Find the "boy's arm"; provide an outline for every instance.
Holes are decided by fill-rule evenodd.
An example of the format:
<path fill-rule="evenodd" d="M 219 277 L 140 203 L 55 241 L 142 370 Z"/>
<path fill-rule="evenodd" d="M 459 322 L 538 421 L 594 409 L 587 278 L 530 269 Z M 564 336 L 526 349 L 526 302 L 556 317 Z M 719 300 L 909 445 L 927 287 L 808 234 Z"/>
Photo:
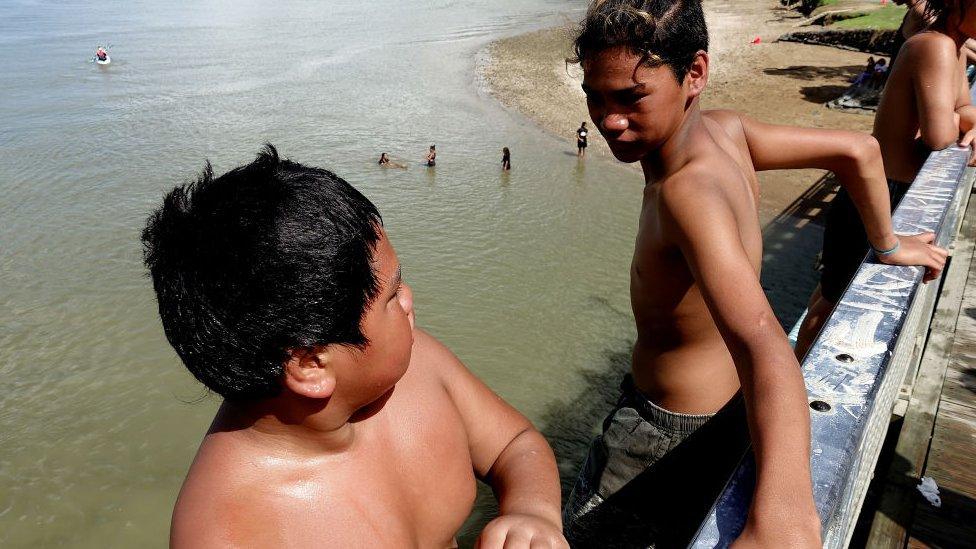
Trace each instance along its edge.
<path fill-rule="evenodd" d="M 662 222 L 668 239 L 677 244 L 683 254 L 714 320 L 733 358 L 741 383 L 757 467 L 756 486 L 746 526 L 737 544 L 758 544 L 764 547 L 812 547 L 820 545 L 820 524 L 813 498 L 810 468 L 810 420 L 804 383 L 798 364 L 787 339 L 767 301 L 756 271 L 743 247 L 738 224 L 732 210 L 719 185 L 705 173 L 694 177 L 667 181 L 662 189 Z M 702 224 L 703 215 L 709 220 Z"/>
<path fill-rule="evenodd" d="M 959 116 L 959 134 L 965 134 L 976 128 L 976 108 L 971 103 L 969 84 L 966 71 L 967 67 L 967 55 L 961 55 L 957 63 L 958 67 L 956 73 L 960 83 L 957 94 L 955 111 Z M 970 38 L 963 47 L 963 51 L 968 51 L 967 48 L 972 41 Z"/>
<path fill-rule="evenodd" d="M 892 229 L 890 200 L 879 145 L 872 136 L 856 132 L 795 127 L 767 124 L 736 113 L 725 111 L 717 114 L 728 129 L 738 119 L 756 170 L 816 168 L 832 171 L 842 186 L 847 190 L 859 213 L 871 246 L 878 250 L 889 250 L 897 245 L 898 249 L 892 254 L 878 257 L 881 262 L 894 265 L 920 265 L 926 268 L 925 281 L 937 278 L 945 264 L 946 251 L 931 244 L 934 239 L 933 232 L 910 236 L 896 236 Z"/>
<path fill-rule="evenodd" d="M 959 139 L 962 120 L 956 109 L 959 105 L 961 89 L 956 85 L 959 71 L 964 69 L 959 62 L 959 53 L 950 40 L 934 36 L 930 39 L 919 41 L 913 46 L 912 59 L 906 60 L 916 67 L 912 80 L 916 99 L 916 106 L 919 122 L 920 139 L 931 150 L 941 150 L 955 143 Z"/>
<path fill-rule="evenodd" d="M 508 547 L 568 547 L 562 534 L 560 483 L 554 455 L 545 439 L 526 418 L 492 391 L 466 368 L 453 353 L 427 333 L 417 330 L 417 339 L 430 353 L 430 362 L 437 370 L 442 384 L 457 408 L 467 433 L 472 461 L 476 474 L 491 486 L 499 502 L 499 517 L 487 525 L 479 538 L 477 547 L 484 549 Z"/>

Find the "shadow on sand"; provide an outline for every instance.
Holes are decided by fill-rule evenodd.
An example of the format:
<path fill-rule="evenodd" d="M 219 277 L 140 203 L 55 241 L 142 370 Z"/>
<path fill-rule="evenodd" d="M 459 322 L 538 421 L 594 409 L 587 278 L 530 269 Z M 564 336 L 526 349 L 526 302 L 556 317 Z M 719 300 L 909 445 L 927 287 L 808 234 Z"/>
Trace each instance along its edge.
<path fill-rule="evenodd" d="M 787 76 L 796 79 L 808 81 L 818 81 L 829 78 L 848 77 L 852 77 L 860 73 L 865 68 L 860 65 L 836 66 L 825 66 L 795 65 L 782 68 L 767 68 L 763 70 L 764 74 L 775 76 Z"/>

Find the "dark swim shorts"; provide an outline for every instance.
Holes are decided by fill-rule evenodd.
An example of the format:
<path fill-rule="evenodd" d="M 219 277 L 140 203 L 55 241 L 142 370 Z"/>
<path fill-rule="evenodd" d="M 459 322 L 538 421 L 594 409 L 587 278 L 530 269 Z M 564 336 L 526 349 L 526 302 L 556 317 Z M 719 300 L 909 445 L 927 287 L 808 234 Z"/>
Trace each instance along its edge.
<path fill-rule="evenodd" d="M 833 201 L 826 215 L 822 257 L 821 294 L 832 303 L 836 304 L 847 287 L 870 248 L 865 230 L 857 209 L 846 190 L 842 188 Z M 897 206 L 910 185 L 892 180 L 887 180 L 892 212 Z"/>
<path fill-rule="evenodd" d="M 714 415 L 691 415 L 671 412 L 655 405 L 634 387 L 631 377 L 627 374 L 621 385 L 621 395 L 616 406 L 603 423 L 603 433 L 594 439 L 575 486 L 563 511 L 564 529 L 567 539 L 573 548 L 652 547 L 685 547 L 697 531 L 749 446 L 749 437 L 742 397 L 738 394 Z"/>

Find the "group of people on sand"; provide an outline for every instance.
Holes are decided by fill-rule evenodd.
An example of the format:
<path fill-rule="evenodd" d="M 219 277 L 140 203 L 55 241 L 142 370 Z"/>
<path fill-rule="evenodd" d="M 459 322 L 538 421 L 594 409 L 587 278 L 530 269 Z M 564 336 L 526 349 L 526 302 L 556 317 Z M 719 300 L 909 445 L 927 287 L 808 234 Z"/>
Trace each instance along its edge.
<path fill-rule="evenodd" d="M 579 25 L 574 44 L 591 120 L 619 161 L 640 163 L 646 180 L 631 270 L 631 297 L 637 332 L 630 373 L 621 381 L 621 394 L 590 448 L 568 500 L 562 504 L 557 466 L 547 442 L 523 415 L 499 398 L 435 337 L 417 326 L 412 293 L 380 214 L 370 200 L 334 173 L 281 158 L 270 144 L 253 162 L 217 177 L 207 168 L 196 182 L 174 188 L 149 219 L 142 238 L 165 334 L 190 372 L 224 400 L 188 472 L 172 517 L 171 546 L 449 547 L 473 506 L 476 478 L 488 483 L 498 501 L 498 516 L 485 526 L 477 543 L 480 548 L 623 547 L 683 547 L 695 533 L 750 442 L 755 452 L 756 489 L 736 547 L 820 547 L 822 529 L 811 482 L 810 412 L 798 362 L 868 251 L 885 264 L 923 266 L 927 282 L 939 276 L 948 255 L 929 234 L 896 235 L 890 213 L 915 177 L 928 151 L 973 141 L 976 116 L 963 77 L 962 43 L 976 32 L 976 0 L 928 0 L 929 25 L 906 40 L 888 78 L 872 134 L 768 124 L 732 110 L 700 110 L 712 64 L 701 0 L 595 0 Z M 843 187 L 827 214 L 822 279 L 794 353 L 758 281 L 763 252 L 758 213 L 758 171 L 800 168 L 830 169 Z"/>
<path fill-rule="evenodd" d="M 869 56 L 865 69 L 852 79 L 852 86 L 866 86 L 877 89 L 883 88 L 887 78 L 888 70 L 887 62 L 885 58 L 880 58 L 876 60 L 873 56 Z"/>
<path fill-rule="evenodd" d="M 406 169 L 407 165 L 391 160 L 387 152 L 382 152 L 378 161 L 378 165 L 382 167 L 388 167 Z M 427 167 L 436 167 L 436 145 L 431 145 L 425 156 L 424 161 Z M 502 152 L 502 171 L 508 171 L 511 169 L 511 154 L 508 147 L 503 147 Z"/>

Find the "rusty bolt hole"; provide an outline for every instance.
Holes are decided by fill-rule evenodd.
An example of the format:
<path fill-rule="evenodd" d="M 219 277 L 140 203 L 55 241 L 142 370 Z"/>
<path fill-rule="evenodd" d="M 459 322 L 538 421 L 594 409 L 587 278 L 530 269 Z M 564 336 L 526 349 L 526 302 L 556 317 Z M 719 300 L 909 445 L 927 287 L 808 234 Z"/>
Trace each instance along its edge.
<path fill-rule="evenodd" d="M 831 406 L 827 403 L 823 401 L 819 400 L 815 400 L 810 402 L 810 407 L 814 410 L 818 412 L 826 412 L 830 410 Z"/>
<path fill-rule="evenodd" d="M 850 363 L 854 361 L 854 358 L 850 355 L 845 353 L 843 354 L 836 355 L 835 359 L 843 363 Z"/>

